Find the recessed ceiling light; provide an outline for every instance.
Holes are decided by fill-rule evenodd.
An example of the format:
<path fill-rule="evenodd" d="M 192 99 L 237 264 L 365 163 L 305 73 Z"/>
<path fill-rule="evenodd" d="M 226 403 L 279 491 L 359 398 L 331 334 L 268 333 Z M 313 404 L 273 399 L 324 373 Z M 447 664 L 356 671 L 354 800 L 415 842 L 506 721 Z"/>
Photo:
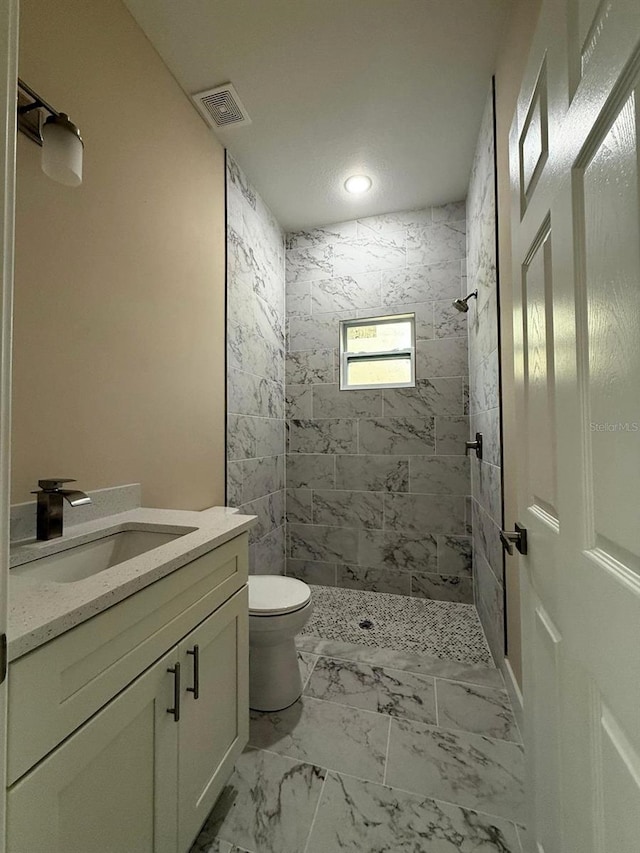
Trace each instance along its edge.
<path fill-rule="evenodd" d="M 371 178 L 365 175 L 353 175 L 346 180 L 344 186 L 348 193 L 355 194 L 361 194 L 367 191 L 371 188 L 372 184 Z"/>

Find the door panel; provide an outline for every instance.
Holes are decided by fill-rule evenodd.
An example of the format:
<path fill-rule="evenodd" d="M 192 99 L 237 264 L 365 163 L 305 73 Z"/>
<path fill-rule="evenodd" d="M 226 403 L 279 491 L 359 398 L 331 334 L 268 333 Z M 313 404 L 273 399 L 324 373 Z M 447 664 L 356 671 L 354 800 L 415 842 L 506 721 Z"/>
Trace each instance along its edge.
<path fill-rule="evenodd" d="M 534 92 L 524 124 L 519 145 L 521 211 L 523 216 L 548 157 L 548 118 L 547 95 L 546 61 L 543 60 L 538 76 Z"/>
<path fill-rule="evenodd" d="M 546 515 L 554 528 L 558 528 L 555 424 L 555 397 L 553 339 L 553 318 L 550 222 L 546 221 L 523 268 L 524 344 L 525 370 L 525 414 L 527 429 L 529 499 L 531 507 Z"/>
<path fill-rule="evenodd" d="M 600 725 L 600 765 L 598 775 L 601 780 L 602 809 L 599 822 L 602 828 L 601 837 L 604 841 L 603 849 L 613 851 L 632 850 L 640 838 L 640 810 L 638 806 L 638 792 L 640 788 L 640 757 L 608 708 L 604 704 L 601 708 Z"/>
<path fill-rule="evenodd" d="M 248 741 L 248 592 L 245 586 L 216 612 L 195 629 L 180 643 L 179 650 L 185 676 L 182 697 L 182 716 L 180 721 L 178 834 L 180 851 L 187 850 L 207 817 L 228 777 L 234 762 Z M 197 644 L 199 661 L 199 694 L 197 699 L 187 688 L 194 686 L 195 659 L 192 653 Z"/>
<path fill-rule="evenodd" d="M 175 651 L 163 658 L 25 776 L 10 788 L 7 799 L 8 817 L 8 853 L 144 853 L 176 853 L 176 774 L 177 726 L 167 711 L 172 699 L 171 679 L 166 669 L 175 661 Z"/>
<path fill-rule="evenodd" d="M 538 833 L 538 842 L 544 851 L 559 850 L 562 816 L 560 806 L 561 802 L 560 779 L 560 731 L 558 709 L 561 700 L 560 681 L 561 636 L 540 602 L 535 605 L 534 626 L 535 659 L 533 676 L 536 692 L 535 732 L 534 736 L 535 754 L 531 755 L 537 777 L 544 784 L 538 784 L 535 791 L 536 801 L 535 806 L 536 814 L 545 816 Z"/>
<path fill-rule="evenodd" d="M 528 557 L 520 559 L 523 619 L 525 724 L 532 817 L 531 835 L 543 853 L 637 853 L 640 834 L 640 480 L 640 218 L 638 81 L 640 77 L 640 4 L 635 0 L 544 0 L 510 138 L 514 279 L 523 283 L 515 297 L 514 330 L 519 439 L 525 450 L 519 501 L 520 519 L 530 531 Z M 531 130 L 539 112 L 542 71 L 546 77 L 548 153 L 535 180 L 526 181 L 540 134 Z M 524 137 L 533 132 L 528 150 Z"/>
<path fill-rule="evenodd" d="M 622 562 L 638 571 L 640 567 L 640 525 L 638 519 L 637 487 L 640 482 L 640 455 L 637 451 L 640 434 L 640 235 L 637 134 L 637 98 L 632 90 L 605 136 L 594 144 L 594 152 L 582 173 L 582 204 L 576 212 L 576 223 L 584 229 L 584 282 L 586 286 L 587 326 L 579 332 L 588 342 L 587 376 L 580 376 L 589 423 L 587 470 L 587 496 L 591 507 L 586 545 L 621 556 Z"/>

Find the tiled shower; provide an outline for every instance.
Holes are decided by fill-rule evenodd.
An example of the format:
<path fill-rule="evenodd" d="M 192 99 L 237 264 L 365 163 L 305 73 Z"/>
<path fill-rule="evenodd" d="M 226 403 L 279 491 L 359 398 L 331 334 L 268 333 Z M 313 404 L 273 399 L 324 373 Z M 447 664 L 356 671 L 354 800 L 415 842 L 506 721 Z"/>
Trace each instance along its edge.
<path fill-rule="evenodd" d="M 285 235 L 233 158 L 227 158 L 228 297 L 228 503 L 259 516 L 250 545 L 251 572 L 286 573 L 314 584 L 463 603 L 475 602 L 496 661 L 502 657 L 502 555 L 497 534 L 501 516 L 493 134 L 493 100 L 488 98 L 467 200 L 425 209 L 368 217 Z M 416 388 L 339 391 L 338 378 L 339 320 L 416 313 Z M 465 456 L 464 444 L 475 431 L 484 432 L 486 453 L 483 462 Z M 466 315 L 454 310 L 453 300 L 477 288 L 480 294 Z"/>
<path fill-rule="evenodd" d="M 501 672 L 504 657 L 501 462 L 498 299 L 495 235 L 493 93 L 486 104 L 466 200 L 420 210 L 391 213 L 285 234 L 231 156 L 227 157 L 228 503 L 258 516 L 250 541 L 250 572 L 285 573 L 314 585 L 313 612 L 296 640 L 303 695 L 291 707 L 270 713 L 250 712 L 249 744 L 190 853 L 307 853 L 450 849 L 522 853 L 525 811 L 523 746 Z M 339 322 L 409 313 L 416 319 L 416 387 L 339 391 Z M 484 435 L 484 458 L 465 455 L 465 443 L 478 431 Z M 467 313 L 456 312 L 452 302 L 476 290 Z"/>
<path fill-rule="evenodd" d="M 315 583 L 462 602 L 472 602 L 471 549 L 466 517 L 470 485 L 469 462 L 463 451 L 469 428 L 465 402 L 468 371 L 466 318 L 454 309 L 451 301 L 462 294 L 466 251 L 464 202 L 437 208 L 374 217 L 288 235 L 286 262 L 288 336 L 286 375 L 288 440 L 286 509 L 288 528 L 287 573 Z M 407 313 L 416 313 L 416 388 L 340 391 L 337 379 L 339 320 Z"/>

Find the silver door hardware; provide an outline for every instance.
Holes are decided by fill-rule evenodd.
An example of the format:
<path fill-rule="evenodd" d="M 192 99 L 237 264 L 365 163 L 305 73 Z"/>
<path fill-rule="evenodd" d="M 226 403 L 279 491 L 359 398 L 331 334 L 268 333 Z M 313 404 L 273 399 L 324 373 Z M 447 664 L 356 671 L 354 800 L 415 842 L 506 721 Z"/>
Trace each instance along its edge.
<path fill-rule="evenodd" d="M 514 532 L 500 531 L 500 539 L 503 547 L 511 556 L 513 553 L 513 544 L 522 555 L 527 555 L 527 529 L 516 522 Z"/>
<path fill-rule="evenodd" d="M 199 645 L 195 643 L 193 649 L 187 651 L 187 655 L 193 656 L 193 686 L 186 688 L 187 692 L 192 692 L 195 700 L 199 699 Z"/>
<path fill-rule="evenodd" d="M 174 675 L 174 702 L 172 708 L 167 708 L 167 713 L 172 714 L 176 723 L 180 721 L 180 663 L 176 662 L 175 666 L 167 669 L 167 672 Z"/>
<path fill-rule="evenodd" d="M 478 459 L 483 459 L 483 435 L 478 432 L 475 435 L 475 441 L 469 441 L 465 442 L 465 455 L 469 455 L 468 454 L 470 450 L 474 450 Z"/>

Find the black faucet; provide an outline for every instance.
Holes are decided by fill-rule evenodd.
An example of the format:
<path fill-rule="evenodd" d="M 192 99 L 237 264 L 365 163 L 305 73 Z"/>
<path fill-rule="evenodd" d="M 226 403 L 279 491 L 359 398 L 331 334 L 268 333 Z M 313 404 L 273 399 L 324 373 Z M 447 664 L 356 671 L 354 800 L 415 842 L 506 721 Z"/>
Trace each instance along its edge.
<path fill-rule="evenodd" d="M 91 498 L 81 491 L 64 489 L 60 488 L 63 484 L 77 482 L 73 479 L 56 478 L 38 480 L 41 491 L 31 493 L 37 495 L 37 540 L 46 540 L 61 537 L 63 532 L 63 498 L 67 500 L 71 506 L 81 506 L 91 503 Z"/>

